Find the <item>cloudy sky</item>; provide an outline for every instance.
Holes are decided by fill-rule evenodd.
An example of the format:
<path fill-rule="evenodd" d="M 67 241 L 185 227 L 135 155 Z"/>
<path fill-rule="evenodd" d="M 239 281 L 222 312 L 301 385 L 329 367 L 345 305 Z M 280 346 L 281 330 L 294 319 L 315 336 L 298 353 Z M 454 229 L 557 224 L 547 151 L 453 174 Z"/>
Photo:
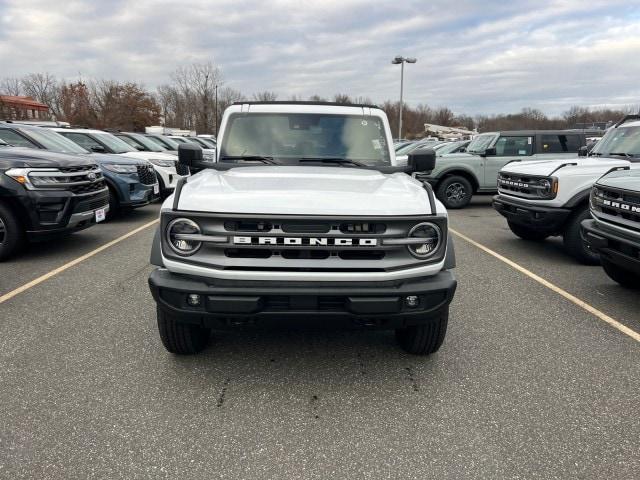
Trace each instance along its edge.
<path fill-rule="evenodd" d="M 239 0 L 200 1 L 102 0 L 98 1 L 0 0 L 0 77 L 47 71 L 61 78 L 107 78 L 139 81 L 152 88 L 167 81 L 175 67 L 212 60 L 221 67 L 226 85 L 249 94 L 265 90 L 276 91 L 282 99 L 294 94 L 306 97 L 315 93 L 329 97 L 338 92 L 368 97 L 377 102 L 399 96 L 399 66 L 389 63 L 396 54 L 418 57 L 418 64 L 406 66 L 405 100 L 411 104 L 447 105 L 457 113 L 492 113 L 517 111 L 528 105 L 556 115 L 572 105 L 640 105 L 640 0 L 552 0 L 471 1 L 285 0 L 259 1 Z"/>

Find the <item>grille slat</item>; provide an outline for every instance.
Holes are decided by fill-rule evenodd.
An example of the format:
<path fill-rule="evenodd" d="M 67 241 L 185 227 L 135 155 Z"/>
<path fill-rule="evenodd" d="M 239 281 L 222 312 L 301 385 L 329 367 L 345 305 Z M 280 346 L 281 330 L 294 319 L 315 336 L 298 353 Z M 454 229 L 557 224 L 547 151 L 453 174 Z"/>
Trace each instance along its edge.
<path fill-rule="evenodd" d="M 147 165 L 137 165 L 137 171 L 140 182 L 145 185 L 154 185 L 157 181 L 155 173 L 152 167 Z"/>
<path fill-rule="evenodd" d="M 596 185 L 592 192 L 591 203 L 592 209 L 599 213 L 612 223 L 631 229 L 640 231 L 640 196 L 630 193 L 626 191 L 600 185 Z"/>

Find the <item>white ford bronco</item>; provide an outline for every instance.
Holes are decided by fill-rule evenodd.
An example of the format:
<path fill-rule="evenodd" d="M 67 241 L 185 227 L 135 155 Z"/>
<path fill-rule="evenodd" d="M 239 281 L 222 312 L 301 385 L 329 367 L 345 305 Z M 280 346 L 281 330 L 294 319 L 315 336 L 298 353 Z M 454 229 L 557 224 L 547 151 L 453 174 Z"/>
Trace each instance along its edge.
<path fill-rule="evenodd" d="M 493 198 L 494 209 L 507 218 L 509 227 L 514 234 L 526 240 L 540 241 L 550 236 L 563 236 L 564 245 L 569 254 L 586 264 L 597 264 L 600 258 L 595 250 L 588 248 L 581 235 L 581 222 L 589 217 L 589 197 L 592 186 L 596 180 L 614 167 L 623 167 L 640 160 L 638 147 L 640 139 L 640 116 L 632 115 L 624 118 L 610 129 L 587 156 L 525 163 L 514 162 L 503 167 L 498 176 L 498 195 Z"/>
<path fill-rule="evenodd" d="M 632 167 L 621 167 L 613 170 L 598 180 L 592 189 L 590 202 L 592 219 L 582 221 L 583 237 L 591 249 L 599 253 L 602 266 L 610 278 L 627 288 L 640 288 L 640 164 Z M 640 132 L 638 132 L 635 153 L 640 156 Z"/>
<path fill-rule="evenodd" d="M 161 222 L 151 251 L 151 263 L 157 266 L 148 280 L 156 304 L 160 337 L 167 351 L 179 354 L 196 353 L 207 346 L 211 330 L 291 324 L 394 329 L 400 346 L 412 354 L 430 354 L 441 346 L 447 327 L 449 306 L 457 285 L 451 270 L 456 260 L 448 229 L 447 211 L 434 195 L 430 186 L 412 178 L 412 173 L 433 170 L 436 155 L 430 148 L 411 154 L 406 167 L 397 167 L 386 113 L 374 106 L 302 102 L 241 102 L 226 109 L 221 123 L 216 162 L 203 164 L 202 150 L 194 144 L 179 145 L 179 162 L 188 167 L 205 168 L 192 177 L 183 179 L 161 208 Z"/>

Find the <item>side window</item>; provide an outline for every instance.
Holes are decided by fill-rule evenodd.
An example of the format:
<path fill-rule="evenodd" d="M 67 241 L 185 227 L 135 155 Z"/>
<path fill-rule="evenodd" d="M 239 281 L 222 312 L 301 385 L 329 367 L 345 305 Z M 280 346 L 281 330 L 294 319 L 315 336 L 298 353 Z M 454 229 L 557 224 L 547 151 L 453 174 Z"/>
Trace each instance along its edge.
<path fill-rule="evenodd" d="M 91 151 L 93 147 L 102 147 L 102 145 L 89 136 L 85 134 L 79 133 L 61 133 L 65 136 L 79 145 L 90 151 Z"/>
<path fill-rule="evenodd" d="M 0 139 L 7 143 L 11 145 L 22 147 L 33 148 L 40 148 L 37 145 L 30 141 L 26 138 L 10 129 L 0 129 Z"/>
<path fill-rule="evenodd" d="M 527 156 L 532 154 L 533 138 L 528 136 L 516 137 L 503 136 L 499 138 L 495 144 L 496 152 L 496 156 Z"/>
<path fill-rule="evenodd" d="M 577 152 L 581 144 L 579 135 L 573 135 L 541 135 L 541 153 L 558 153 Z"/>

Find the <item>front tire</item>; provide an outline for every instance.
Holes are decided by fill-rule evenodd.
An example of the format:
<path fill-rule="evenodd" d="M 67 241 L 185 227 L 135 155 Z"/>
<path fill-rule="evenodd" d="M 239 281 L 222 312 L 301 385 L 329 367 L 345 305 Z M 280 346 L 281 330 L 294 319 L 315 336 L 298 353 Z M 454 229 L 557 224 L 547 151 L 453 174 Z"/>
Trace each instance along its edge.
<path fill-rule="evenodd" d="M 511 231 L 517 236 L 524 240 L 531 241 L 541 241 L 547 238 L 549 235 L 543 232 L 536 230 L 532 228 L 528 227 L 508 221 L 508 225 Z"/>
<path fill-rule="evenodd" d="M 18 252 L 24 244 L 25 234 L 16 215 L 4 204 L 0 203 L 0 261 L 4 260 L 12 256 Z"/>
<path fill-rule="evenodd" d="M 631 272 L 620 267 L 604 257 L 601 257 L 601 263 L 605 272 L 610 278 L 626 288 L 638 289 L 640 285 L 639 278 Z"/>
<path fill-rule="evenodd" d="M 430 319 L 427 323 L 413 326 L 396 329 L 396 338 L 398 343 L 402 349 L 411 354 L 418 355 L 428 355 L 438 351 L 442 344 L 446 333 L 448 322 L 448 309 Z"/>
<path fill-rule="evenodd" d="M 585 207 L 573 214 L 570 218 L 564 230 L 563 239 L 564 246 L 566 251 L 580 262 L 586 265 L 598 265 L 600 262 L 600 256 L 589 248 L 582 238 L 581 231 L 581 224 L 583 220 L 591 218 L 588 207 Z"/>
<path fill-rule="evenodd" d="M 167 351 L 175 354 L 184 355 L 188 355 L 197 353 L 201 351 L 208 345 L 210 336 L 210 329 L 196 325 L 180 322 L 174 314 L 167 311 L 158 306 L 157 309 L 157 318 L 159 333 L 163 344 Z"/>
<path fill-rule="evenodd" d="M 441 181 L 436 190 L 436 196 L 444 205 L 448 209 L 458 209 L 466 207 L 470 203 L 473 193 L 473 187 L 468 179 L 462 176 L 454 175 L 445 178 Z"/>
<path fill-rule="evenodd" d="M 116 193 L 113 188 L 109 187 L 108 191 L 109 195 L 109 210 L 107 213 L 107 220 L 111 220 L 119 215 L 120 211 L 119 200 Z"/>

